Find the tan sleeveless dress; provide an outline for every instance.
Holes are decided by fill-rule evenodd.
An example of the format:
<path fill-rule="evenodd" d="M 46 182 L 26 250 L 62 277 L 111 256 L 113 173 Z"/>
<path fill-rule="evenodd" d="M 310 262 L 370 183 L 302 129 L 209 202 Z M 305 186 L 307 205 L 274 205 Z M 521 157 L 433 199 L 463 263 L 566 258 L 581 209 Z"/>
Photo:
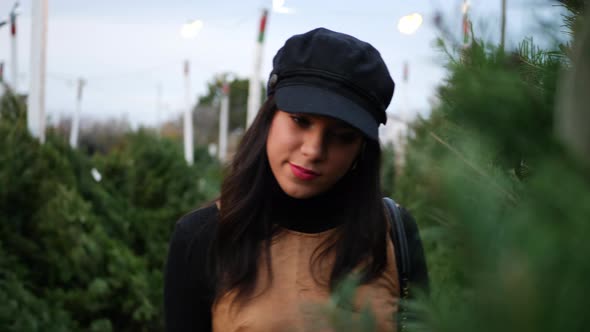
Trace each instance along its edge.
<path fill-rule="evenodd" d="M 329 326 L 330 315 L 322 314 L 321 305 L 325 308 L 330 296 L 327 284 L 335 257 L 326 260 L 316 273 L 319 283 L 311 275 L 310 260 L 314 251 L 334 230 L 330 230 L 315 234 L 301 233 L 285 229 L 272 241 L 271 248 L 273 279 L 269 286 L 264 260 L 260 259 L 259 278 L 255 290 L 256 296 L 244 306 L 231 305 L 235 294 L 231 292 L 224 295 L 212 307 L 212 324 L 214 332 L 267 332 L 334 331 Z M 370 284 L 360 286 L 355 295 L 352 312 L 348 309 L 343 313 L 356 320 L 363 308 L 369 308 L 374 316 L 378 331 L 395 331 L 394 314 L 398 310 L 399 286 L 393 245 L 389 236 L 387 236 L 387 266 L 385 272 Z"/>

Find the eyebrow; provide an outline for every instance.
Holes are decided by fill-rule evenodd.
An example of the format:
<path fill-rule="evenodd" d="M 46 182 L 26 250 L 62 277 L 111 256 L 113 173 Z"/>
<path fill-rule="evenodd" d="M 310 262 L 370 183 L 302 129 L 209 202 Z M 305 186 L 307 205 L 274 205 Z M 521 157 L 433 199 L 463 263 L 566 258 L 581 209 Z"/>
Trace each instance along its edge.
<path fill-rule="evenodd" d="M 333 129 L 340 129 L 347 130 L 358 131 L 358 129 L 345 122 L 341 120 L 336 120 L 336 122 L 331 126 L 335 128 Z"/>
<path fill-rule="evenodd" d="M 357 131 L 361 132 L 358 129 L 347 123 L 342 120 L 323 115 L 308 113 L 292 113 L 292 114 L 308 118 L 309 120 L 313 120 L 315 118 L 324 118 L 329 119 L 330 123 L 328 125 L 331 129 L 348 130 Z"/>

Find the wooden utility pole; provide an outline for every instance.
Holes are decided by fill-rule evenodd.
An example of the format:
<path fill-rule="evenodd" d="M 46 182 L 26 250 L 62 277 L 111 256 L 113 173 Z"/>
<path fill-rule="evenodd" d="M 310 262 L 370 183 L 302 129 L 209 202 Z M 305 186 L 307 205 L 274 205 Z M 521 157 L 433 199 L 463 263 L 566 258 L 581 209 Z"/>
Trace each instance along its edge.
<path fill-rule="evenodd" d="M 190 75 L 189 60 L 187 59 L 184 63 L 184 68 L 185 94 L 184 126 L 183 128 L 184 148 L 184 153 L 185 159 L 188 165 L 192 165 L 194 160 L 193 133 L 192 110 L 192 104 L 190 79 Z"/>
<path fill-rule="evenodd" d="M 504 52 L 505 46 L 505 40 L 506 20 L 506 0 L 502 0 L 502 5 L 501 30 L 501 35 L 500 48 L 502 52 Z"/>
<path fill-rule="evenodd" d="M 31 3 L 32 9 L 31 26 L 31 44 L 30 57 L 31 61 L 30 72 L 30 87 L 29 94 L 27 98 L 27 127 L 32 136 L 37 138 L 43 143 L 45 140 L 45 87 L 46 59 L 48 15 L 48 0 L 33 0 Z"/>
<path fill-rule="evenodd" d="M 78 81 L 77 90 L 76 106 L 70 132 L 70 146 L 74 149 L 76 149 L 78 145 L 78 140 L 79 135 L 81 106 L 83 89 L 86 82 L 81 77 Z"/>
<path fill-rule="evenodd" d="M 229 107 L 230 85 L 226 78 L 223 83 L 222 90 L 222 94 L 220 106 L 219 129 L 219 144 L 218 153 L 219 159 L 222 163 L 226 161 L 227 155 L 228 130 L 229 116 Z"/>
<path fill-rule="evenodd" d="M 255 48 L 254 65 L 252 74 L 250 78 L 248 94 L 247 115 L 246 129 L 251 124 L 259 111 L 261 98 L 260 73 L 262 64 L 263 48 L 265 34 L 268 16 L 268 9 L 263 9 L 262 15 L 259 26 L 259 33 Z"/>

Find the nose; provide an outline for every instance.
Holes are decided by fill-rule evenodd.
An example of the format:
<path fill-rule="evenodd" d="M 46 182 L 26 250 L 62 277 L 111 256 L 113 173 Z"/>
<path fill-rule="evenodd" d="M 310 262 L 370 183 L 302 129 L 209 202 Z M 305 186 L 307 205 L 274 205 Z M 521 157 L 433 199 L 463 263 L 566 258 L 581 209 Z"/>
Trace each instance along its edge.
<path fill-rule="evenodd" d="M 318 129 L 316 130 L 311 130 L 304 135 L 302 144 L 300 149 L 302 154 L 306 157 L 315 162 L 320 161 L 326 158 L 327 148 L 326 143 L 326 139 L 323 131 Z"/>

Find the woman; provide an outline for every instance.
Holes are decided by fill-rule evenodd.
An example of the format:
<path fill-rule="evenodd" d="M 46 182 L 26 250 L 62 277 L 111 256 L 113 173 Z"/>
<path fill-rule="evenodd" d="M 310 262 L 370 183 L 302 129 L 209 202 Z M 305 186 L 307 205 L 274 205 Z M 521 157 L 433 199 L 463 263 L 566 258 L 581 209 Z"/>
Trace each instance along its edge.
<path fill-rule="evenodd" d="M 376 319 L 379 330 L 388 331 L 396 329 L 393 320 L 400 292 L 394 252 L 383 207 L 379 175 L 380 153 L 378 126 L 386 121 L 386 109 L 393 95 L 394 83 L 378 51 L 369 44 L 347 35 L 320 28 L 290 38 L 275 56 L 267 90 L 268 98 L 241 142 L 222 187 L 220 198 L 216 203 L 186 215 L 177 223 L 171 242 L 166 270 L 165 293 L 166 326 L 169 331 L 304 331 L 318 328 L 313 306 L 325 304 L 338 282 L 353 274 L 359 275 L 361 284 L 348 311 L 357 312 L 368 306 Z M 404 210 L 404 218 L 410 218 Z"/>

